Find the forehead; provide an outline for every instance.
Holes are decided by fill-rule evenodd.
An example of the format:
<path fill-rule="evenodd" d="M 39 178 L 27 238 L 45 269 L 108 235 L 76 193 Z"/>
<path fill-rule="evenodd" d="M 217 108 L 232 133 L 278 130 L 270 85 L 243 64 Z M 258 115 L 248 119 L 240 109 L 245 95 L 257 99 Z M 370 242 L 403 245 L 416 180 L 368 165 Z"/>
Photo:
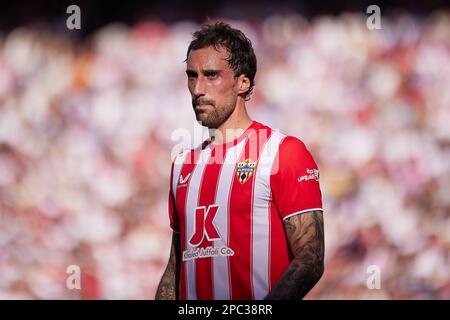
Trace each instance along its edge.
<path fill-rule="evenodd" d="M 227 60 L 229 55 L 226 49 L 222 47 L 215 48 L 211 46 L 199 49 L 190 52 L 187 61 L 187 69 L 206 69 L 215 70 L 219 69 L 222 70 L 230 68 Z"/>

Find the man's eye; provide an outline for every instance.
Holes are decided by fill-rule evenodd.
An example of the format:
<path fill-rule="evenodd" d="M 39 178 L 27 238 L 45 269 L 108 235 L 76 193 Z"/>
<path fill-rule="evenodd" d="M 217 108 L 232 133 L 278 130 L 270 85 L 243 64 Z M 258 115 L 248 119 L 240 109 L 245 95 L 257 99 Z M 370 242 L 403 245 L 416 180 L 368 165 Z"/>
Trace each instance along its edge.
<path fill-rule="evenodd" d="M 217 78 L 218 74 L 217 76 L 217 73 L 210 73 L 212 74 L 207 74 L 206 76 L 211 79 L 213 79 Z"/>

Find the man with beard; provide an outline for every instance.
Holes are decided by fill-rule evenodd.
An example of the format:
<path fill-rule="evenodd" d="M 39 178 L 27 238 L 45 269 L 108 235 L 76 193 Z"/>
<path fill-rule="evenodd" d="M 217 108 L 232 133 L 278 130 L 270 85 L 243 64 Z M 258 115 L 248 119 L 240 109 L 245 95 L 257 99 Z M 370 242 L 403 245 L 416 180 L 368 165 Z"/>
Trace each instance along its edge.
<path fill-rule="evenodd" d="M 186 68 L 187 81 L 197 122 L 209 129 L 210 138 L 195 149 L 182 151 L 172 163 L 169 199 L 170 225 L 173 231 L 170 259 L 157 290 L 156 299 L 302 299 L 318 281 L 324 271 L 324 247 L 323 214 L 318 168 L 313 158 L 301 140 L 281 133 L 250 118 L 245 105 L 255 85 L 256 59 L 250 40 L 240 31 L 232 28 L 226 23 L 205 24 L 195 33 L 187 51 Z"/>

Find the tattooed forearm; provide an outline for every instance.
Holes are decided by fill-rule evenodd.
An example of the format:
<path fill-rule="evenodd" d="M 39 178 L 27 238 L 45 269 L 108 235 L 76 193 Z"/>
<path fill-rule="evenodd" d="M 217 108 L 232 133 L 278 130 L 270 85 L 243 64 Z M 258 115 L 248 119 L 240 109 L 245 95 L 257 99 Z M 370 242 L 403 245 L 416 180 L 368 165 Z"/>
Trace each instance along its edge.
<path fill-rule="evenodd" d="M 179 272 L 180 268 L 179 261 L 179 235 L 174 233 L 172 240 L 172 246 L 169 261 L 165 271 L 159 284 L 155 298 L 157 300 L 175 300 L 179 299 Z"/>
<path fill-rule="evenodd" d="M 284 221 L 286 231 L 294 257 L 294 259 L 282 275 L 274 287 L 265 299 L 302 299 L 314 286 L 318 282 L 324 271 L 324 243 L 323 220 L 323 215 L 321 211 L 315 211 L 293 216 Z"/>
<path fill-rule="evenodd" d="M 175 269 L 172 264 L 169 263 L 159 284 L 155 299 L 158 300 L 174 300 L 176 299 L 175 276 Z"/>

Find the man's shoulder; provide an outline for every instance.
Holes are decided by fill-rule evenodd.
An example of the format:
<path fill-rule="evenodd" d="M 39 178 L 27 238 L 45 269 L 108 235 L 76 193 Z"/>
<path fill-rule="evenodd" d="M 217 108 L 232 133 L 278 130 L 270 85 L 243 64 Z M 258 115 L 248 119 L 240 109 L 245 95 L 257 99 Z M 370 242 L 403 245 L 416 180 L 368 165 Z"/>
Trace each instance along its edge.
<path fill-rule="evenodd" d="M 280 136 L 279 140 L 279 144 L 278 151 L 280 156 L 281 154 L 283 158 L 296 158 L 300 157 L 301 158 L 305 156 L 310 156 L 309 150 L 303 140 L 296 136 L 275 129 L 271 129 Z"/>
<path fill-rule="evenodd" d="M 305 144 L 301 139 L 297 137 L 292 135 L 284 134 L 284 135 L 283 139 L 280 144 L 280 148 L 282 148 L 287 151 L 301 150 L 306 149 L 306 145 Z"/>
<path fill-rule="evenodd" d="M 275 128 L 269 126 L 258 122 L 256 128 L 260 133 L 265 131 L 269 132 L 269 136 L 274 137 L 276 136 L 279 143 L 279 148 L 281 153 L 287 153 L 285 154 L 294 153 L 302 153 L 308 150 L 303 140 L 291 134 L 289 134 L 282 130 Z"/>
<path fill-rule="evenodd" d="M 303 164 L 307 164 L 315 167 L 316 166 L 314 158 L 308 147 L 306 145 L 301 139 L 295 136 L 291 135 L 286 135 L 281 142 L 279 146 L 279 160 L 282 165 L 287 167 L 298 166 L 302 166 Z"/>

